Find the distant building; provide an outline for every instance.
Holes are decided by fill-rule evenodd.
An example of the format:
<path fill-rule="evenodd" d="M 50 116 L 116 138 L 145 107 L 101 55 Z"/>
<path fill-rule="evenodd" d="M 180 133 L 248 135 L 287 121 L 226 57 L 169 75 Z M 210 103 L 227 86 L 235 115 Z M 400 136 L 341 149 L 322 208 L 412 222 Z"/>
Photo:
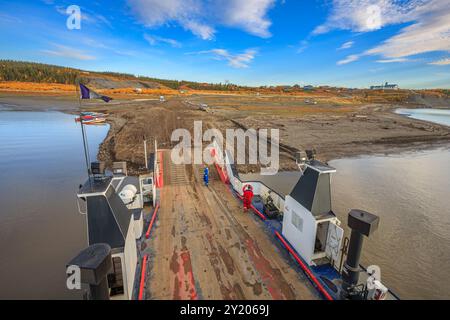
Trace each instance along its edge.
<path fill-rule="evenodd" d="M 398 90 L 399 88 L 400 87 L 396 84 L 389 84 L 387 81 L 384 85 L 378 86 L 371 86 L 370 89 L 373 90 Z"/>
<path fill-rule="evenodd" d="M 307 85 L 303 87 L 303 90 L 308 91 L 310 91 L 314 89 L 314 86 L 310 85 Z"/>
<path fill-rule="evenodd" d="M 317 105 L 317 101 L 316 101 L 313 99 L 306 99 L 303 101 L 307 104 L 312 104 Z"/>

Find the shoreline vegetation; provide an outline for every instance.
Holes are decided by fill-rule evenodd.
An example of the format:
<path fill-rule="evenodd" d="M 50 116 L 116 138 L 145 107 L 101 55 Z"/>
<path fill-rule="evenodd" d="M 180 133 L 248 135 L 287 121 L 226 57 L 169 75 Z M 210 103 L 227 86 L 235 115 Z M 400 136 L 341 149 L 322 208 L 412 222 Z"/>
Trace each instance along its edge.
<path fill-rule="evenodd" d="M 297 84 L 290 85 L 262 86 L 256 87 L 244 86 L 231 83 L 211 83 L 176 80 L 161 79 L 124 73 L 89 71 L 53 65 L 31 62 L 8 60 L 0 60 L 0 92 L 13 92 L 47 94 L 70 94 L 74 92 L 76 83 L 80 82 L 90 87 L 95 88 L 105 94 L 112 94 L 128 96 L 132 95 L 141 96 L 158 94 L 167 95 L 218 94 L 237 94 L 276 95 L 306 97 L 319 95 L 334 99 L 336 103 L 354 103 L 403 102 L 413 99 L 428 97 L 432 97 L 436 99 L 450 99 L 450 89 L 402 90 L 373 90 L 324 86 L 301 86 Z"/>
<path fill-rule="evenodd" d="M 325 86 L 318 87 L 282 86 L 246 87 L 229 84 L 212 84 L 158 79 L 106 72 L 91 72 L 41 64 L 0 60 L 0 110 L 17 111 L 39 111 L 50 110 L 76 114 L 80 112 L 76 95 L 75 78 L 99 93 L 114 98 L 110 103 L 83 101 L 83 111 L 97 111 L 109 114 L 107 121 L 110 125 L 109 133 L 100 147 L 98 158 L 110 164 L 114 161 L 128 161 L 131 169 L 137 173 L 144 163 L 142 136 L 146 136 L 148 140 L 157 139 L 160 148 L 169 148 L 174 145 L 170 140 L 172 131 L 180 127 L 193 131 L 194 121 L 203 121 L 203 128 L 216 128 L 225 133 L 225 129 L 280 129 L 280 170 L 296 170 L 294 155 L 297 150 L 315 149 L 320 160 L 324 161 L 361 155 L 386 154 L 426 149 L 450 145 L 450 127 L 413 119 L 394 113 L 396 108 L 450 108 L 450 91 L 445 89 L 425 90 L 375 90 L 340 88 Z M 260 168 L 250 165 L 238 166 L 238 170 L 243 173 L 256 172 Z M 166 102 L 159 102 L 160 96 L 165 96 Z"/>

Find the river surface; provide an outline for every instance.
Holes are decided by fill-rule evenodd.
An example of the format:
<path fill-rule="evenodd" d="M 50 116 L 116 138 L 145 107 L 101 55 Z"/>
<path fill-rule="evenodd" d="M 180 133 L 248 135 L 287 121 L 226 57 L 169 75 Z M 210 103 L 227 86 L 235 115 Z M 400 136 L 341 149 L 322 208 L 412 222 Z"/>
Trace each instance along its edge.
<path fill-rule="evenodd" d="M 364 265 L 374 264 L 380 266 L 382 271 L 382 280 L 391 287 L 403 298 L 416 299 L 450 299 L 450 215 L 450 149 L 440 149 L 430 151 L 407 153 L 391 156 L 371 156 L 331 161 L 330 165 L 336 168 L 337 172 L 333 178 L 333 208 L 342 222 L 347 225 L 347 214 L 351 208 L 361 209 L 377 214 L 380 218 L 379 230 L 365 241 L 362 259 Z"/>
<path fill-rule="evenodd" d="M 65 264 L 86 246 L 86 234 L 85 217 L 78 213 L 75 195 L 78 187 L 87 177 L 84 159 L 80 125 L 74 122 L 74 116 L 57 112 L 20 112 L 0 111 L 0 284 L 0 299 L 64 299 L 79 298 L 78 294 L 67 290 L 65 286 Z M 98 146 L 107 134 L 108 126 L 87 126 L 91 159 L 96 157 Z"/>
<path fill-rule="evenodd" d="M 411 118 L 432 122 L 444 125 L 450 126 L 450 109 L 396 109 L 396 113 L 407 116 Z"/>
<path fill-rule="evenodd" d="M 75 293 L 65 289 L 65 264 L 86 245 L 86 233 L 85 218 L 78 213 L 75 200 L 75 194 L 79 185 L 86 177 L 80 128 L 74 121 L 74 116 L 56 112 L 18 112 L 0 111 L 0 284 L 0 298 L 45 299 L 60 299 L 81 298 Z M 450 298 L 450 192 L 450 150 L 441 148 L 436 150 L 408 153 L 391 156 L 371 156 L 337 160 L 329 163 L 338 169 L 333 178 L 333 208 L 345 226 L 347 213 L 352 208 L 364 209 L 380 216 L 380 229 L 365 242 L 362 261 L 365 265 L 376 264 L 382 267 L 382 280 L 403 297 L 417 299 Z M 107 134 L 108 127 L 87 127 L 91 157 L 96 155 L 98 146 Z M 277 184 L 288 180 L 286 175 L 276 181 Z"/>
<path fill-rule="evenodd" d="M 378 230 L 370 239 L 366 239 L 361 262 L 365 265 L 380 265 L 382 272 L 382 280 L 403 298 L 410 299 L 450 299 L 450 148 L 440 149 L 386 156 L 367 156 L 330 161 L 330 165 L 338 169 L 332 180 L 333 209 L 345 227 L 350 209 L 361 209 L 377 214 L 380 218 L 380 225 Z M 246 181 L 259 180 L 281 193 L 287 194 L 300 176 L 299 172 L 283 172 L 275 177 L 263 177 L 253 174 L 240 176 Z M 397 113 L 413 118 L 450 126 L 450 110 L 413 109 L 398 109 Z M 348 236 L 350 230 L 345 228 Z"/>
<path fill-rule="evenodd" d="M 348 237 L 351 231 L 346 227 L 348 212 L 352 209 L 360 209 L 374 213 L 380 217 L 379 229 L 365 242 L 361 261 L 364 266 L 377 265 L 381 267 L 382 281 L 402 297 L 408 299 L 450 299 L 450 203 L 450 149 L 440 149 L 386 156 L 368 156 L 330 161 L 330 165 L 338 170 L 333 174 L 332 185 L 333 210 L 341 221 Z M 302 174 L 297 172 L 281 172 L 276 176 L 261 176 L 257 174 L 240 175 L 243 181 L 260 181 L 281 194 L 289 194 Z"/>
<path fill-rule="evenodd" d="M 419 299 L 450 299 L 450 213 L 450 149 L 442 148 L 436 150 L 408 153 L 392 156 L 371 156 L 331 161 L 330 164 L 339 170 L 333 181 L 333 200 L 334 208 L 342 220 L 346 221 L 346 213 L 352 208 L 358 208 L 373 212 L 380 216 L 380 228 L 365 244 L 366 248 L 362 258 L 365 264 L 379 264 L 382 269 L 382 278 L 404 298 Z M 450 126 L 450 109 L 396 109 L 397 113 L 416 119 Z"/>

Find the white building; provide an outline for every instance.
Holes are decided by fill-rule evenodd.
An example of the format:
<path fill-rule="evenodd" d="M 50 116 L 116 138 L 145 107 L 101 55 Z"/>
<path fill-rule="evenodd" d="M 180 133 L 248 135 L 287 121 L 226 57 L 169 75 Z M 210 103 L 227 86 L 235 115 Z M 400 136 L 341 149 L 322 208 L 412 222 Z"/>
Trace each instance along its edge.
<path fill-rule="evenodd" d="M 396 84 L 389 84 L 387 81 L 383 86 L 383 84 L 380 86 L 371 86 L 370 89 L 373 90 L 399 90 L 399 86 Z"/>

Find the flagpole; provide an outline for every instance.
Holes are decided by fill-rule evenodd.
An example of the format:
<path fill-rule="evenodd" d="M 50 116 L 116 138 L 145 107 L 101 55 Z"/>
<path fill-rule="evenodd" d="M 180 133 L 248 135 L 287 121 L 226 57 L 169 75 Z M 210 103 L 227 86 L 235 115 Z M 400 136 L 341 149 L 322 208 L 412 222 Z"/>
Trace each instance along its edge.
<path fill-rule="evenodd" d="M 82 107 L 81 96 L 79 90 L 79 84 L 80 84 L 78 79 L 75 79 L 76 91 L 78 99 L 80 115 L 80 121 L 82 133 L 83 141 L 84 152 L 87 170 L 89 182 L 91 177 L 90 161 L 89 152 L 87 144 L 87 137 L 86 135 L 82 117 Z"/>

